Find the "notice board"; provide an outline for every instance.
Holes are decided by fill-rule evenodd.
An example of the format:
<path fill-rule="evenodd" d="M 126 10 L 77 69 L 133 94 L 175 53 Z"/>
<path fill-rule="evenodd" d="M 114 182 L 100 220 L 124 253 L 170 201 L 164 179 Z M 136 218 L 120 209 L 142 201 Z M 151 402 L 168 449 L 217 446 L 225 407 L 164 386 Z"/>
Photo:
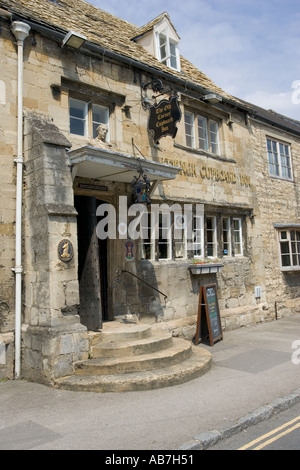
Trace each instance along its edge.
<path fill-rule="evenodd" d="M 200 342 L 209 340 L 210 345 L 213 346 L 218 341 L 223 339 L 222 327 L 221 323 L 218 299 L 217 294 L 217 288 L 216 284 L 209 284 L 200 287 L 198 310 L 197 323 L 197 328 L 195 338 L 195 342 L 196 346 Z"/>

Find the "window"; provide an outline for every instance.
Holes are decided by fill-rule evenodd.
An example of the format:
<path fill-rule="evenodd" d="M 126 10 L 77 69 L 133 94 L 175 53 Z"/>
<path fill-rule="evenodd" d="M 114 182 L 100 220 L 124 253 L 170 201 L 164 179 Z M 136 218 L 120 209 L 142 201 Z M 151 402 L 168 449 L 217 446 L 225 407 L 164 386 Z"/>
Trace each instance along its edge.
<path fill-rule="evenodd" d="M 174 215 L 174 255 L 175 259 L 182 259 L 187 257 L 187 236 L 186 232 L 187 220 L 186 216 L 175 212 Z M 179 230 L 179 235 L 175 231 Z"/>
<path fill-rule="evenodd" d="M 143 238 L 142 243 L 142 250 L 141 259 L 144 260 L 150 260 L 155 258 L 155 243 L 154 238 L 151 227 L 151 214 L 149 213 L 146 217 L 142 217 L 142 226 L 141 226 Z"/>
<path fill-rule="evenodd" d="M 192 113 L 185 111 L 185 121 L 186 143 L 187 147 L 196 148 L 215 154 L 220 154 L 219 135 L 219 124 L 215 121 L 207 118 L 200 115 L 196 115 Z"/>
<path fill-rule="evenodd" d="M 109 127 L 109 108 L 96 104 L 91 104 L 91 105 L 87 102 L 72 98 L 70 98 L 69 101 L 70 130 L 70 133 L 73 134 L 86 137 L 92 136 L 92 138 L 97 138 L 97 129 L 100 124 L 105 124 Z"/>
<path fill-rule="evenodd" d="M 242 223 L 241 219 L 237 218 L 233 218 L 233 245 L 234 255 L 236 255 L 234 256 L 243 255 L 242 233 Z"/>
<path fill-rule="evenodd" d="M 186 141 L 186 145 L 192 148 L 196 147 L 195 146 L 195 141 L 194 122 L 194 115 L 191 113 L 186 112 L 185 115 L 185 125 Z"/>
<path fill-rule="evenodd" d="M 207 217 L 206 220 L 206 235 L 207 255 L 209 257 L 216 257 L 217 255 L 217 244 L 216 223 L 216 217 Z"/>
<path fill-rule="evenodd" d="M 88 104 L 82 101 L 70 98 L 69 106 L 70 122 L 70 133 L 82 136 L 87 136 L 87 124 L 88 108 Z"/>
<path fill-rule="evenodd" d="M 152 260 L 157 259 L 161 260 L 180 259 L 187 258 L 187 243 L 185 217 L 180 211 L 175 212 L 158 212 L 154 211 L 148 214 L 148 217 L 143 217 L 142 225 L 141 258 L 143 260 Z"/>
<path fill-rule="evenodd" d="M 231 235 L 230 222 L 230 218 L 227 217 L 222 219 L 222 252 L 223 256 L 231 256 L 232 251 L 231 248 Z"/>
<path fill-rule="evenodd" d="M 168 34 L 165 30 L 164 32 L 158 34 L 158 43 L 159 55 L 159 59 L 163 64 L 176 70 L 179 70 L 179 57 L 178 44 L 170 39 Z"/>
<path fill-rule="evenodd" d="M 108 125 L 109 119 L 109 112 L 108 108 L 98 105 L 93 104 L 95 105 L 92 105 L 92 118 L 93 134 L 93 138 L 97 138 L 97 129 L 99 125 L 104 123 Z M 109 140 L 109 133 L 107 136 L 107 140 Z"/>
<path fill-rule="evenodd" d="M 158 250 L 159 254 L 158 255 L 159 259 L 171 259 L 171 214 L 167 213 L 166 214 L 162 213 L 163 214 L 159 214 L 158 240 Z"/>
<path fill-rule="evenodd" d="M 218 215 L 214 216 L 208 215 L 191 214 L 191 217 L 180 214 L 174 210 L 169 212 L 151 212 L 143 218 L 142 224 L 141 257 L 142 260 L 160 260 L 204 258 L 211 258 L 236 257 L 243 256 L 243 227 L 242 218 Z M 300 239 L 298 245 L 293 247 L 293 253 L 299 254 Z"/>
<path fill-rule="evenodd" d="M 300 269 L 300 228 L 297 230 L 290 229 L 284 230 L 279 232 L 280 251 L 281 259 L 281 266 L 282 270 L 286 270 L 295 269 L 295 270 Z"/>
<path fill-rule="evenodd" d="M 193 229 L 194 239 L 194 257 L 204 257 L 204 236 L 203 221 L 203 217 L 196 217 L 195 215 L 194 220 L 194 225 Z"/>
<path fill-rule="evenodd" d="M 269 163 L 269 172 L 271 176 L 275 176 L 291 180 L 292 178 L 291 158 L 290 153 L 290 146 L 287 144 L 267 138 L 268 161 Z"/>

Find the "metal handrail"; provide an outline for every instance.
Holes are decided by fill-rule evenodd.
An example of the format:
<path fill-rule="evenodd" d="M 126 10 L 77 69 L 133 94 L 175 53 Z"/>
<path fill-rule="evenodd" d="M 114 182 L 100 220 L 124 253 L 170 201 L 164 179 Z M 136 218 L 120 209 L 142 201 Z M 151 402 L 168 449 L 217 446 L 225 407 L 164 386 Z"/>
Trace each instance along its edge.
<path fill-rule="evenodd" d="M 166 300 L 168 296 L 166 295 L 144 280 L 140 278 L 133 273 L 129 271 L 125 270 L 121 270 L 121 273 L 127 273 L 131 275 L 148 286 L 149 287 L 156 291 L 162 295 L 163 295 Z"/>

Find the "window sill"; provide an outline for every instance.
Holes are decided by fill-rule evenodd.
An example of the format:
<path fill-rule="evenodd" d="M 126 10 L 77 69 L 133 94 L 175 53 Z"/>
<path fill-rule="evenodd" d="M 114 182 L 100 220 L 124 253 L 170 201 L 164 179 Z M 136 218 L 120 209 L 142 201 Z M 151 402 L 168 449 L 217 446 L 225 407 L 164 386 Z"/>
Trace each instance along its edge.
<path fill-rule="evenodd" d="M 270 178 L 273 179 L 286 182 L 293 183 L 295 182 L 294 179 L 290 178 L 286 178 L 281 176 L 277 176 L 275 175 L 269 174 Z"/>
<path fill-rule="evenodd" d="M 193 148 L 179 144 L 175 142 L 174 143 L 174 147 L 192 153 L 199 155 L 204 156 L 220 161 L 232 163 L 236 163 L 236 159 L 227 158 L 223 156 L 210 153 L 199 149 Z"/>
<path fill-rule="evenodd" d="M 285 273 L 292 273 L 294 272 L 299 273 L 300 271 L 300 266 L 298 267 L 281 267 L 281 271 Z"/>

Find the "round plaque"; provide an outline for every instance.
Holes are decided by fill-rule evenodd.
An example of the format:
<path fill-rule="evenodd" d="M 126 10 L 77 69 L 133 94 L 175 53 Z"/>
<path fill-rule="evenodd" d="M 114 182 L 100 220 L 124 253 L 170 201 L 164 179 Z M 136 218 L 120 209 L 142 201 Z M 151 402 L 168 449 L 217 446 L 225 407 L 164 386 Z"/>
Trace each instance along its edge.
<path fill-rule="evenodd" d="M 71 261 L 73 259 L 74 253 L 73 246 L 70 240 L 65 239 L 61 241 L 58 246 L 58 256 L 60 260 L 67 263 Z"/>

